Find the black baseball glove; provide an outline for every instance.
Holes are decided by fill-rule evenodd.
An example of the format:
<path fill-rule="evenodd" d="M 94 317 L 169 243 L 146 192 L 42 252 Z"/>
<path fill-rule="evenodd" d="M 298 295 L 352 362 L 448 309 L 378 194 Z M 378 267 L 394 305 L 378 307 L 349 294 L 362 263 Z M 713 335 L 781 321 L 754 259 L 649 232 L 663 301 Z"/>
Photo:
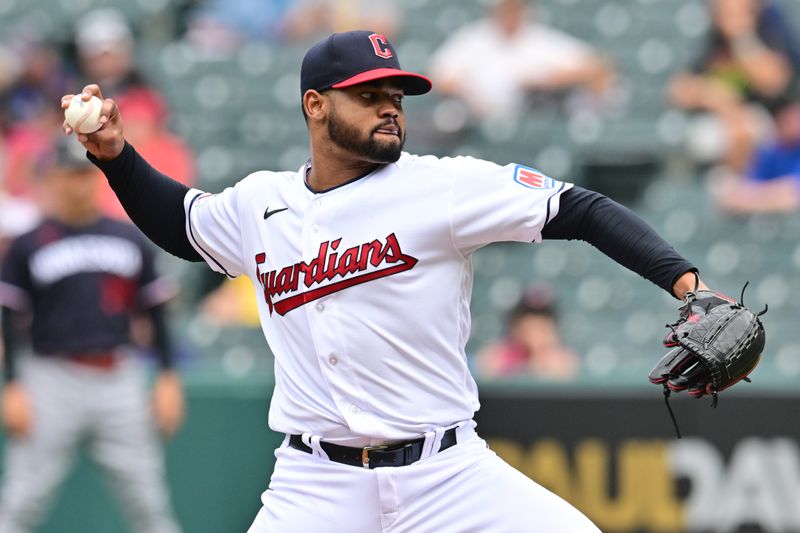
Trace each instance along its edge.
<path fill-rule="evenodd" d="M 759 318 L 768 308 L 756 314 L 742 304 L 744 288 L 739 302 L 718 293 L 707 290 L 697 290 L 697 285 L 694 291 L 687 292 L 680 308 L 680 317 L 676 323 L 667 325 L 670 329 L 663 343 L 669 350 L 648 375 L 651 383 L 663 385 L 665 394 L 686 390 L 691 397 L 699 398 L 709 394 L 713 397 L 712 406 L 716 406 L 718 393 L 741 380 L 749 381 L 748 377 L 759 361 L 765 345 L 765 331 Z"/>

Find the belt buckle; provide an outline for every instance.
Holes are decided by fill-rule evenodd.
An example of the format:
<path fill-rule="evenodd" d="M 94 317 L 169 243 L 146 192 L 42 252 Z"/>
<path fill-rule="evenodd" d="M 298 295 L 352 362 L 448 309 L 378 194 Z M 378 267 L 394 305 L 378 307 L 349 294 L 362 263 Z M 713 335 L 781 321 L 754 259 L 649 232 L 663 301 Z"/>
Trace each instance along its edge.
<path fill-rule="evenodd" d="M 378 446 L 365 446 L 362 450 L 361 458 L 363 467 L 368 469 L 370 468 L 369 461 L 369 451 L 376 450 L 385 449 L 389 447 L 388 445 L 380 445 Z"/>

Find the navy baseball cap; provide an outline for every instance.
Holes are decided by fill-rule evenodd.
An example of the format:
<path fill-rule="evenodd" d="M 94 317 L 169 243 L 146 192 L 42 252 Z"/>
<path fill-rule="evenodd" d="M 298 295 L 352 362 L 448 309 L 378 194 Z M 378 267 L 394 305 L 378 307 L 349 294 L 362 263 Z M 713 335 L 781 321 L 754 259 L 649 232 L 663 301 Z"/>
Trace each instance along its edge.
<path fill-rule="evenodd" d="M 326 39 L 317 43 L 310 48 L 303 59 L 301 70 L 301 96 L 311 89 L 321 91 L 333 88 L 342 88 L 385 78 L 396 78 L 402 85 L 405 95 L 418 95 L 427 93 L 432 88 L 432 83 L 427 77 L 401 69 L 396 50 L 384 35 L 369 31 L 361 31 L 335 33 Z"/>

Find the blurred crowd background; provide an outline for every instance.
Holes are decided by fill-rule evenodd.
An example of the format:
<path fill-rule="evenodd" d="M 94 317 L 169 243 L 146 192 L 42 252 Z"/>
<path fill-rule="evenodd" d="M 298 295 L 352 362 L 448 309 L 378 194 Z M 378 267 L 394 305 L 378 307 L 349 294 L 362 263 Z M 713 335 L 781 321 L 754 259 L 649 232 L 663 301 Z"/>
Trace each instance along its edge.
<path fill-rule="evenodd" d="M 298 98 L 300 60 L 310 44 L 333 31 L 368 28 L 388 35 L 396 45 L 404 68 L 428 74 L 435 82 L 431 95 L 406 100 L 408 151 L 443 156 L 463 153 L 501 163 L 518 162 L 604 193 L 638 212 L 699 268 L 709 286 L 736 297 L 746 280 L 752 282 L 744 300 L 755 308 L 769 303 L 767 351 L 752 388 L 795 390 L 800 370 L 800 340 L 795 333 L 800 311 L 800 43 L 800 3 L 789 0 L 185 0 L 0 0 L 0 258 L 5 243 L 34 226 L 40 217 L 37 169 L 61 137 L 59 98 L 94 81 L 121 106 L 127 138 L 156 168 L 187 184 L 216 192 L 258 169 L 299 169 L 309 154 Z M 479 251 L 474 258 L 473 334 L 467 349 L 479 381 L 509 379 L 533 386 L 646 387 L 646 374 L 660 355 L 664 324 L 674 318 L 677 301 L 583 243 L 548 242 L 534 246 L 498 244 Z M 260 331 L 248 280 L 226 281 L 200 266 L 183 263 L 162 253 L 159 266 L 176 280 L 181 291 L 171 304 L 170 325 L 181 348 L 179 366 L 188 386 L 253 385 L 266 398 L 273 360 Z M 126 216 L 106 186 L 99 189 L 105 213 L 122 219 Z"/>
<path fill-rule="evenodd" d="M 96 82 L 121 105 L 128 139 L 160 170 L 183 182 L 216 192 L 257 169 L 297 169 L 309 153 L 297 98 L 300 59 L 310 43 L 332 31 L 368 27 L 395 39 L 404 67 L 428 73 L 435 80 L 433 95 L 407 101 L 409 151 L 439 155 L 468 154 L 502 163 L 519 162 L 607 194 L 639 212 L 698 266 L 714 287 L 733 294 L 749 278 L 751 303 L 770 303 L 770 346 L 762 374 L 774 369 L 776 379 L 800 374 L 800 341 L 791 337 L 800 265 L 797 172 L 800 167 L 800 117 L 796 89 L 800 59 L 800 41 L 794 29 L 799 6 L 779 0 L 609 0 L 469 1 L 247 0 L 223 1 L 1 0 L 0 5 L 0 242 L 27 230 L 38 219 L 36 165 L 60 135 L 59 95 L 78 91 L 86 82 Z M 586 246 L 550 242 L 536 248 L 498 245 L 481 251 L 475 259 L 474 323 L 470 354 L 507 333 L 507 316 L 532 281 L 546 285 L 561 309 L 559 333 L 574 353 L 561 370 L 535 370 L 552 365 L 500 363 L 488 375 L 528 374 L 567 380 L 582 376 L 639 381 L 659 350 L 656 340 L 675 302 Z M 212 358 L 235 376 L 270 367 L 270 355 L 262 343 L 247 281 L 227 283 L 200 268 L 162 257 L 166 269 L 181 281 L 174 322 L 190 358 Z M 125 216 L 108 187 L 99 191 L 107 214 Z"/>
<path fill-rule="evenodd" d="M 800 58 L 797 3 L 779 0 L 606 0 L 473 1 L 245 0 L 223 1 L 0 0 L 0 242 L 27 230 L 38 218 L 36 168 L 61 133 L 60 97 L 94 81 L 121 106 L 128 138 L 158 169 L 183 182 L 216 192 L 258 169 L 297 169 L 309 155 L 297 97 L 300 59 L 310 43 L 332 31 L 367 27 L 386 34 L 396 42 L 404 67 L 428 73 L 435 81 L 432 95 L 407 101 L 409 151 L 439 155 L 468 154 L 502 163 L 519 162 L 607 194 L 637 211 L 699 267 L 712 286 L 732 294 L 750 279 L 749 302 L 770 304 L 770 344 L 761 379 L 790 380 L 800 374 L 800 341 L 790 335 L 798 310 L 800 247 L 797 242 L 800 158 L 800 116 L 796 88 Z M 480 251 L 475 258 L 474 323 L 469 349 L 479 375 L 551 377 L 558 381 L 601 378 L 639 384 L 659 350 L 657 340 L 675 305 L 669 297 L 583 244 L 547 243 L 533 248 L 500 244 Z M 162 257 L 163 267 L 180 281 L 181 294 L 173 304 L 173 325 L 185 347 L 186 368 L 222 365 L 229 376 L 247 378 L 254 371 L 270 372 L 270 355 L 261 338 L 247 280 L 228 283 L 201 268 Z M 557 332 L 572 354 L 563 364 L 523 362 L 534 354 L 478 356 L 485 345 L 510 334 L 509 315 L 532 282 L 545 287 L 560 311 Z M 117 218 L 125 216 L 109 189 L 100 183 L 104 211 Z"/>

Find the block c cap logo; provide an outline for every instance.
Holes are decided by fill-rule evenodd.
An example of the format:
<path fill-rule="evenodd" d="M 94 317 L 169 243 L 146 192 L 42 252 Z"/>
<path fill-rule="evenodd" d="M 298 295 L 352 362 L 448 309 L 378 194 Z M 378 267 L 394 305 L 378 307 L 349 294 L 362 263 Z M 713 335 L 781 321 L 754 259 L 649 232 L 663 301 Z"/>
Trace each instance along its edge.
<path fill-rule="evenodd" d="M 389 46 L 388 40 L 385 35 L 374 33 L 368 36 L 369 37 L 376 55 L 386 59 L 391 58 L 393 54 Z"/>

